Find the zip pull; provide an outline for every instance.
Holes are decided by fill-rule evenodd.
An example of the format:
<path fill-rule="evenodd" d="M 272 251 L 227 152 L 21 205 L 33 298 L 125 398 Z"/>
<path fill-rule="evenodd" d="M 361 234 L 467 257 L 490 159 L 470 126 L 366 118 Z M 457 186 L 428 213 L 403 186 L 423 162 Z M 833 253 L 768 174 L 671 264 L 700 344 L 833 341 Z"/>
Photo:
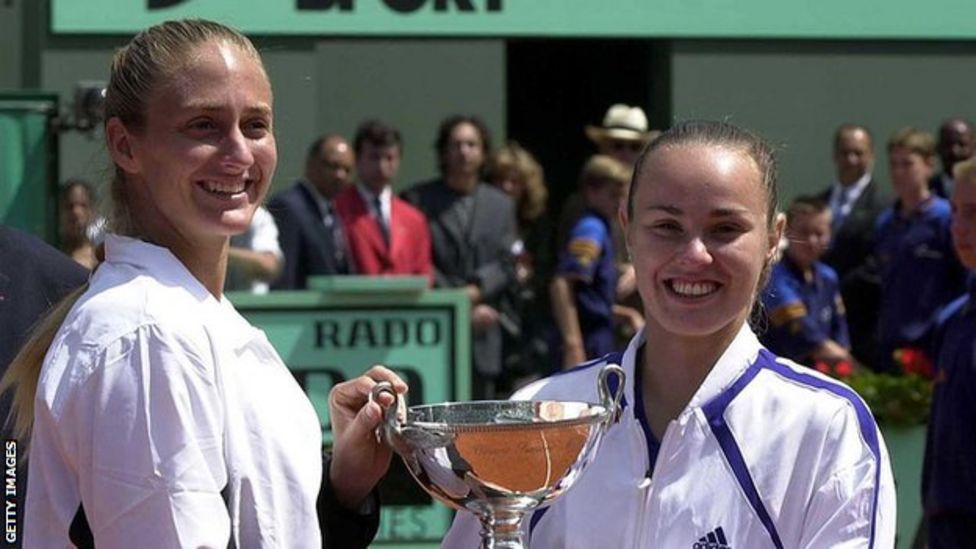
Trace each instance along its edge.
<path fill-rule="evenodd" d="M 644 543 L 645 531 L 645 523 L 648 504 L 651 495 L 652 481 L 652 469 L 649 468 L 637 486 L 638 490 L 644 493 L 641 494 L 641 503 L 639 507 L 635 533 L 633 548 L 638 549 L 645 547 Z"/>
<path fill-rule="evenodd" d="M 652 473 L 649 469 L 645 474 L 645 475 L 640 481 L 637 486 L 639 490 L 645 490 L 649 488 L 651 484 L 651 477 Z"/>

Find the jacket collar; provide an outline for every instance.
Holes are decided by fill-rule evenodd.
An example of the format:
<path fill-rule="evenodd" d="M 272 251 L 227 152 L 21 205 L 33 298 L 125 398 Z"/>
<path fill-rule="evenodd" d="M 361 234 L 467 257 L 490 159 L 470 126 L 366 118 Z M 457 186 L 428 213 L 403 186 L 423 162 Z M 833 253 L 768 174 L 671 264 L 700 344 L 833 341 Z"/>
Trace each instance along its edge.
<path fill-rule="evenodd" d="M 239 314 L 224 295 L 218 301 L 169 249 L 137 239 L 108 233 L 105 240 L 105 266 L 119 266 L 124 265 L 136 270 L 139 274 L 150 277 L 169 289 L 181 288 L 192 296 L 195 301 L 199 303 L 206 317 L 203 321 L 208 331 L 224 341 L 230 342 L 236 348 L 240 348 L 254 337 L 257 330 Z"/>
<path fill-rule="evenodd" d="M 701 407 L 731 387 L 734 382 L 754 363 L 762 347 L 759 341 L 747 323 L 744 323 L 735 337 L 717 361 L 689 402 L 681 415 L 688 414 Z M 642 330 L 632 338 L 623 355 L 622 365 L 627 376 L 625 396 L 629 403 L 635 402 L 636 394 L 640 394 L 635 385 L 636 375 L 636 359 L 639 350 L 646 342 L 646 333 Z"/>

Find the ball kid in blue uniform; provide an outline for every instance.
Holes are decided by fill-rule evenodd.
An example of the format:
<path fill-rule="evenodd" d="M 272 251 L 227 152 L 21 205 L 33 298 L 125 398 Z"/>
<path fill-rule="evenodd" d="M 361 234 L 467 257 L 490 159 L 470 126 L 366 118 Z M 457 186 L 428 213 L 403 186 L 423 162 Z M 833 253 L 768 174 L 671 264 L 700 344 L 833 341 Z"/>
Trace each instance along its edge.
<path fill-rule="evenodd" d="M 931 330 L 937 311 L 965 292 L 965 271 L 953 252 L 950 233 L 951 211 L 949 202 L 934 195 L 927 186 L 935 160 L 935 142 L 929 133 L 907 127 L 896 133 L 888 142 L 889 165 L 893 186 L 897 196 L 896 203 L 880 215 L 876 227 L 875 255 L 882 285 L 881 308 L 879 312 L 879 330 L 880 354 L 877 367 L 882 371 L 896 371 L 893 355 L 900 348 L 921 346 L 923 337 Z"/>
<path fill-rule="evenodd" d="M 923 505 L 929 521 L 929 547 L 933 549 L 970 547 L 976 539 L 976 438 L 972 433 L 972 426 L 976 421 L 976 279 L 970 278 L 968 293 L 947 306 L 940 315 L 935 341 L 936 375 L 923 472 Z M 955 166 L 955 186 L 952 197 L 953 216 L 952 233 L 955 251 L 966 268 L 976 270 L 976 161 L 968 160 Z"/>
<path fill-rule="evenodd" d="M 615 264 L 611 226 L 624 197 L 631 170 L 611 157 L 596 154 L 584 166 L 580 181 L 581 192 L 586 210 L 571 230 L 567 241 L 560 252 L 556 272 L 550 287 L 553 311 L 560 332 L 563 350 L 562 366 L 573 366 L 588 359 L 602 356 L 612 351 L 614 344 L 613 322 L 615 314 L 622 314 L 623 307 L 614 304 L 618 273 Z"/>
<path fill-rule="evenodd" d="M 852 360 L 849 352 L 850 342 L 837 273 L 819 260 L 828 248 L 831 236 L 831 211 L 826 203 L 815 197 L 799 197 L 787 209 L 787 225 L 786 232 L 789 244 L 781 261 L 772 268 L 770 280 L 762 295 L 762 301 L 768 316 L 767 330 L 761 337 L 762 343 L 775 353 L 809 365 L 819 361 L 830 363 Z"/>

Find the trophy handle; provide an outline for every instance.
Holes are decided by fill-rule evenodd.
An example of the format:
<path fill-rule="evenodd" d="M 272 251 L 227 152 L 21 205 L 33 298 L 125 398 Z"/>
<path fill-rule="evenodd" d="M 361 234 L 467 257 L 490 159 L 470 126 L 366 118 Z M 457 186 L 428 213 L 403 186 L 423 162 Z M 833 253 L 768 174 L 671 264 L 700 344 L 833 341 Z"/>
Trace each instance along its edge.
<path fill-rule="evenodd" d="M 371 390 L 369 396 L 369 401 L 372 402 L 377 400 L 380 394 L 387 393 L 393 397 L 394 401 L 390 406 L 385 409 L 382 424 L 378 427 L 378 431 L 386 438 L 387 433 L 399 434 L 402 427 L 398 419 L 398 410 L 400 406 L 400 397 L 393 388 L 392 384 L 387 381 L 380 381 Z"/>
<path fill-rule="evenodd" d="M 622 411 L 621 402 L 624 391 L 626 376 L 625 371 L 619 365 L 613 364 L 607 364 L 601 371 L 599 376 L 598 387 L 601 403 L 608 412 L 607 425 L 615 423 L 619 420 Z M 612 376 L 617 378 L 616 391 L 613 391 L 610 386 L 610 379 Z"/>

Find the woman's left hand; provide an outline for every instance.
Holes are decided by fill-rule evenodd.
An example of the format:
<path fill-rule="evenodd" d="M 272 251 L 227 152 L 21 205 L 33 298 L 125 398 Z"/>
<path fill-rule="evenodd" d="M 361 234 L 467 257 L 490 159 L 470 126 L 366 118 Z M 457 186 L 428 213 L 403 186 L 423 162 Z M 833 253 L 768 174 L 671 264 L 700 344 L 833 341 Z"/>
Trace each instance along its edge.
<path fill-rule="evenodd" d="M 393 404 L 394 400 L 390 394 L 384 392 L 373 402 L 369 402 L 369 394 L 379 381 L 389 381 L 399 395 L 407 392 L 407 385 L 399 376 L 384 366 L 376 365 L 359 377 L 336 385 L 330 392 L 329 405 L 333 436 L 333 455 L 328 473 L 337 500 L 347 509 L 356 509 L 361 505 L 388 469 L 392 454 L 391 449 L 377 439 L 376 429 L 381 423 L 385 408 Z"/>

